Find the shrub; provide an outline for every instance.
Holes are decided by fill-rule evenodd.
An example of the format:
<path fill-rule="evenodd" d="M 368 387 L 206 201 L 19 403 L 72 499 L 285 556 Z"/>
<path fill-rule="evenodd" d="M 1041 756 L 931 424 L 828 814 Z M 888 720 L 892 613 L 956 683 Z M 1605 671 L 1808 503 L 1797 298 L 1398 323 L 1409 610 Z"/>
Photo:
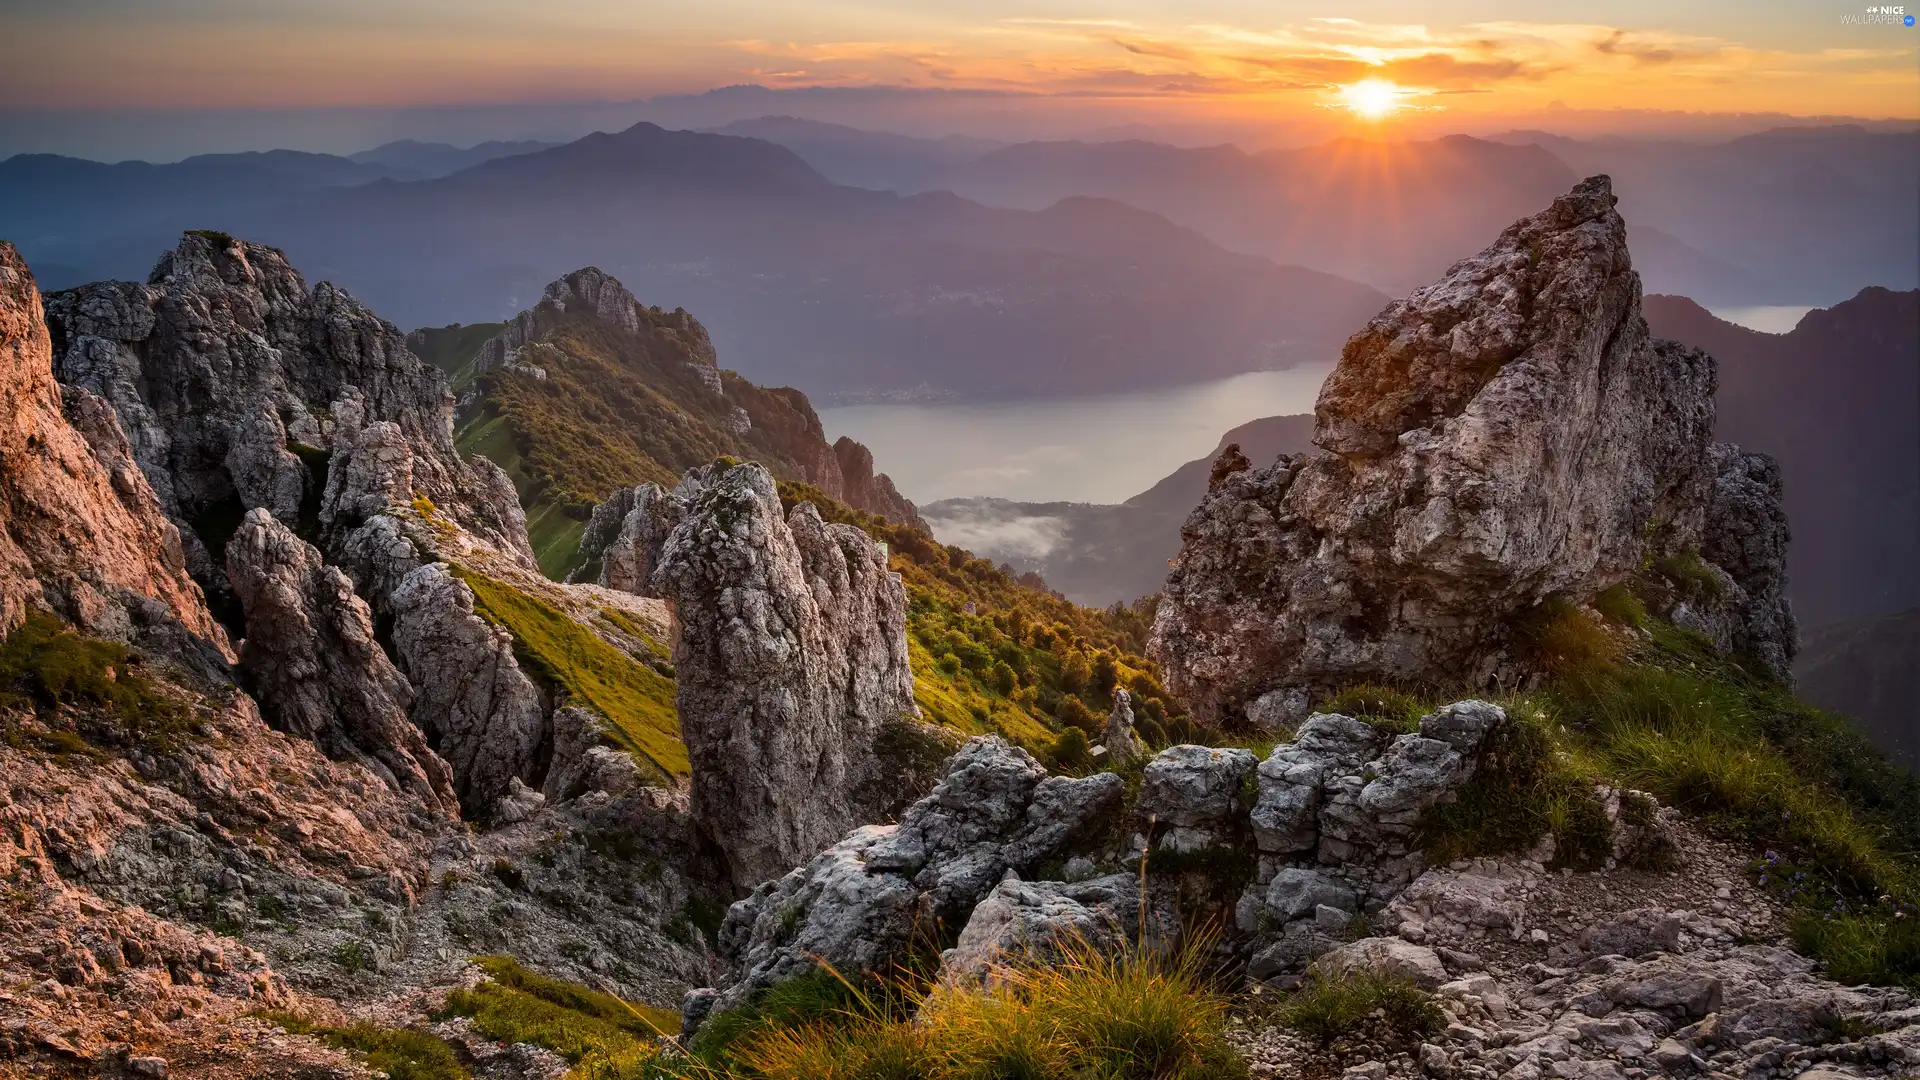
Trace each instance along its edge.
<path fill-rule="evenodd" d="M 1280 1006 L 1277 1016 L 1283 1024 L 1322 1045 L 1359 1032 L 1373 1019 L 1384 1025 L 1389 1032 L 1410 1042 L 1443 1029 L 1446 1017 L 1427 995 L 1406 979 L 1371 971 L 1355 972 L 1332 978 L 1316 970 L 1296 993 Z"/>
<path fill-rule="evenodd" d="M 1080 727 L 1067 727 L 1059 734 L 1051 750 L 1051 758 L 1056 768 L 1070 772 L 1083 772 L 1091 766 L 1090 749 L 1086 733 Z"/>

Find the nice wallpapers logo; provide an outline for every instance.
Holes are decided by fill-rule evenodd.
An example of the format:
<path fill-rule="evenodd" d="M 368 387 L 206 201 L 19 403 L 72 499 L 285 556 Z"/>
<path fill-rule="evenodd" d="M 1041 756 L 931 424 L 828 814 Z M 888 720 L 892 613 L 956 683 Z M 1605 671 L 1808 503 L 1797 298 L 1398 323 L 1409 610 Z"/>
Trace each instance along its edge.
<path fill-rule="evenodd" d="M 1915 16 L 1906 12 L 1904 6 L 1874 6 L 1865 8 L 1864 12 L 1844 13 L 1840 16 L 1842 23 L 1864 25 L 1898 25 L 1910 28 L 1915 25 Z"/>

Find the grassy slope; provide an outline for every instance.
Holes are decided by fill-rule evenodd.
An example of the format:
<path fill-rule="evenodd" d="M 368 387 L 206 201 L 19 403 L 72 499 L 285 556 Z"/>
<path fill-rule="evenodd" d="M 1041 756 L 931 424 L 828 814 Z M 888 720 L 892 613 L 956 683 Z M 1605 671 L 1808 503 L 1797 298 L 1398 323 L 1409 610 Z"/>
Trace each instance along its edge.
<path fill-rule="evenodd" d="M 440 370 L 456 390 L 470 382 L 473 376 L 472 365 L 482 344 L 503 329 L 505 323 L 456 324 L 437 328 L 422 328 L 409 335 L 409 348 L 424 360 Z"/>
<path fill-rule="evenodd" d="M 1920 985 L 1920 780 L 1888 762 L 1849 721 L 1797 701 L 1788 688 L 1716 654 L 1703 638 L 1646 616 L 1644 606 L 1624 589 L 1588 610 L 1548 604 L 1529 633 L 1536 660 L 1551 673 L 1541 689 L 1501 700 L 1515 719 L 1490 767 L 1481 771 L 1454 806 L 1443 808 L 1426 823 L 1428 845 L 1444 857 L 1523 850 L 1544 832 L 1554 832 L 1563 862 L 1589 866 L 1603 857 L 1604 822 L 1591 791 L 1598 781 L 1643 790 L 1749 846 L 1756 879 L 1792 904 L 1795 941 L 1842 981 Z M 1399 726 L 1434 704 L 1468 695 L 1463 691 L 1413 694 L 1361 687 L 1323 705 L 1363 713 Z M 1683 583 L 1655 569 L 1636 587 L 1654 591 Z"/>
<path fill-rule="evenodd" d="M 550 604 L 504 583 L 471 570 L 457 571 L 474 591 L 477 612 L 512 633 L 519 656 L 539 675 L 612 722 L 614 738 L 626 749 L 650 763 L 666 776 L 685 777 L 690 767 L 679 733 L 672 680 L 637 662 Z"/>

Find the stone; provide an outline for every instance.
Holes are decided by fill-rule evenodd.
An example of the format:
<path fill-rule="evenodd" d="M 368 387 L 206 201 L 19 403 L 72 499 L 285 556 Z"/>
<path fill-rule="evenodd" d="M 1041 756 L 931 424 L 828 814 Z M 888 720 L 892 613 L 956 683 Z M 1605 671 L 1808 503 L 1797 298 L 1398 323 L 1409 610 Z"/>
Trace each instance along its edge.
<path fill-rule="evenodd" d="M 909 525 L 926 531 L 927 527 L 913 504 L 900 494 L 888 474 L 876 472 L 872 452 L 862 444 L 842 435 L 832 446 L 833 456 L 837 464 L 841 482 L 839 493 L 841 500 L 851 506 L 878 514 L 895 523 Z"/>
<path fill-rule="evenodd" d="M 1233 825 L 1233 820 L 1246 810 L 1240 798 L 1240 787 L 1261 761 L 1248 749 L 1195 746 L 1169 746 L 1146 764 L 1146 773 L 1140 782 L 1140 797 L 1135 809 L 1142 822 L 1150 819 L 1171 830 L 1187 830 L 1213 838 L 1223 838 Z"/>
<path fill-rule="evenodd" d="M 1111 763 L 1117 766 L 1131 763 L 1146 754 L 1147 748 L 1134 729 L 1134 717 L 1129 693 L 1124 689 L 1116 688 L 1113 693 L 1115 704 L 1103 727 L 1100 746 L 1109 756 Z"/>
<path fill-rule="evenodd" d="M 155 1080 L 162 1080 L 169 1075 L 168 1062 L 165 1058 L 154 1056 L 135 1056 L 128 1059 L 126 1065 L 127 1071 L 132 1075 Z"/>
<path fill-rule="evenodd" d="M 1258 847 L 1265 854 L 1284 855 L 1311 852 L 1319 842 L 1319 814 L 1325 798 L 1325 781 L 1331 776 L 1356 771 L 1372 756 L 1381 739 L 1373 726 L 1338 714 L 1321 714 L 1308 718 L 1290 743 L 1279 744 L 1257 768 L 1258 794 L 1249 819 Z"/>
<path fill-rule="evenodd" d="M 456 794 L 469 817 L 483 818 L 513 783 L 537 781 L 543 744 L 548 742 L 549 728 L 538 689 L 517 664 L 512 636 L 475 613 L 472 589 L 441 564 L 429 564 L 410 572 L 393 591 L 389 602 L 394 614 L 392 641 L 401 668 L 415 688 L 410 714 L 412 721 L 433 737 L 439 754 L 452 769 Z"/>
<path fill-rule="evenodd" d="M 1733 588 L 1717 599 L 1719 612 L 1710 633 L 1725 651 L 1746 659 L 1773 677 L 1791 686 L 1793 677 L 1791 665 L 1797 648 L 1797 626 L 1787 596 L 1787 549 L 1792 533 L 1783 505 L 1783 485 L 1779 463 L 1768 455 L 1744 451 L 1724 442 L 1713 447 L 1713 488 L 1699 553 L 1712 566 L 1725 572 Z"/>
<path fill-rule="evenodd" d="M 678 715 L 692 768 L 694 816 L 726 856 L 732 879 L 744 886 L 784 874 L 845 834 L 860 818 L 859 794 L 875 767 L 873 743 L 884 724 L 918 715 L 906 642 L 905 588 L 875 543 L 856 527 L 825 523 L 810 503 L 783 514 L 773 476 L 752 464 L 692 473 L 674 494 L 636 499 L 619 535 L 653 539 L 664 532 L 648 521 L 676 519 L 657 552 L 646 555 L 651 593 L 671 599 L 679 628 L 673 651 Z"/>
<path fill-rule="evenodd" d="M 916 936 L 943 926 L 964 932 L 976 908 L 1012 871 L 1016 874 L 1061 856 L 1109 817 L 1120 795 L 1119 778 L 1109 774 L 1085 778 L 1050 777 L 1030 755 L 995 736 L 971 739 L 949 761 L 935 790 L 908 807 L 897 825 L 859 827 L 800 868 L 760 886 L 729 909 L 718 943 L 730 977 L 719 988 L 717 1011 L 736 1009 L 761 989 L 810 970 L 822 960 L 844 974 L 881 970 L 903 957 Z M 1062 883 L 1031 905 L 1006 896 L 1005 926 L 1036 925 L 1025 907 L 1069 913 L 1074 903 L 1090 911 L 1103 903 L 1097 877 L 1084 888 Z M 983 925 L 972 941 L 1000 940 Z"/>
<path fill-rule="evenodd" d="M 1111 949 L 1139 940 L 1144 928 L 1146 945 L 1172 940 L 1181 929 L 1173 911 L 1156 909 L 1142 914 L 1137 878 L 1130 874 L 1116 874 L 1077 883 L 1023 881 L 1013 875 L 1004 879 L 973 909 L 953 949 L 943 957 L 942 978 L 955 981 L 978 981 L 990 977 L 995 970 L 1013 962 L 1052 959 L 1073 948 Z"/>
<path fill-rule="evenodd" d="M 1577 940 L 1581 951 L 1589 956 L 1618 955 L 1637 958 L 1659 952 L 1671 952 L 1678 949 L 1682 927 L 1681 921 L 1661 908 L 1643 906 L 1597 922 L 1580 933 Z"/>
<path fill-rule="evenodd" d="M 1517 619 L 1552 595 L 1584 600 L 1634 575 L 1647 561 L 1702 543 L 1714 481 L 1714 361 L 1703 352 L 1650 338 L 1610 180 L 1589 177 L 1541 213 L 1513 224 L 1487 249 L 1452 266 L 1441 280 L 1395 302 L 1349 340 L 1316 405 L 1316 454 L 1285 456 L 1265 468 L 1216 465 L 1214 486 L 1182 526 L 1183 547 L 1156 615 L 1150 646 L 1169 688 L 1202 724 L 1236 723 L 1248 704 L 1282 688 L 1320 694 L 1355 682 L 1512 684 L 1530 674 L 1512 636 Z M 1646 521 L 1667 526 L 1650 539 Z"/>
<path fill-rule="evenodd" d="M 1316 962 L 1317 966 L 1331 975 L 1341 975 L 1368 970 L 1408 979 L 1424 990 L 1432 991 L 1450 980 L 1439 958 L 1432 949 L 1391 937 L 1370 937 L 1346 944 L 1320 957 Z"/>
<path fill-rule="evenodd" d="M 330 756 L 360 762 L 396 789 L 412 793 L 431 809 L 458 812 L 451 771 L 407 717 L 414 690 L 375 640 L 371 612 L 342 571 L 323 563 L 320 553 L 260 507 L 248 513 L 227 548 L 226 575 L 247 619 L 247 636 L 241 646 L 240 665 L 276 727 L 313 742 Z"/>

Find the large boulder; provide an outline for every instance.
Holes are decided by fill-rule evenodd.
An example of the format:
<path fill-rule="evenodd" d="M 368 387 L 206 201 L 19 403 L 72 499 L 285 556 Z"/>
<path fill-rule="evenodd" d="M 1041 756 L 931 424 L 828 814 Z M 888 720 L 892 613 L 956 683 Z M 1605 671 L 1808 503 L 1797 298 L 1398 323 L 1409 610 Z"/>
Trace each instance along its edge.
<path fill-rule="evenodd" d="M 1363 680 L 1482 685 L 1526 674 L 1511 639 L 1517 616 L 1556 594 L 1583 600 L 1628 578 L 1652 557 L 1701 547 L 1718 470 L 1712 448 L 1714 364 L 1704 352 L 1649 337 L 1616 201 L 1606 177 L 1593 177 L 1448 271 L 1444 279 L 1392 304 L 1348 342 L 1318 401 L 1315 442 L 1327 453 L 1283 457 L 1265 469 L 1222 456 L 1205 499 L 1182 527 L 1183 549 L 1158 611 L 1151 645 L 1173 689 L 1204 722 L 1236 723 L 1254 702 L 1289 700 Z M 1762 586 L 1748 646 L 1763 654 L 1785 629 Z M 1730 516 L 1761 516 L 1773 492 L 1753 490 L 1754 508 Z"/>
<path fill-rule="evenodd" d="M 608 545 L 596 551 L 605 583 L 671 600 L 679 627 L 674 650 L 677 707 L 691 765 L 694 815 L 726 856 L 735 883 L 745 886 L 783 874 L 840 838 L 864 817 L 859 793 L 873 789 L 874 741 L 884 724 L 917 715 L 906 641 L 906 594 L 878 545 L 856 527 L 826 523 L 810 503 L 784 514 L 773 476 L 759 465 L 697 469 L 671 494 L 647 485 L 617 500 L 627 510 L 616 530 L 610 513 L 597 513 L 591 532 Z"/>

